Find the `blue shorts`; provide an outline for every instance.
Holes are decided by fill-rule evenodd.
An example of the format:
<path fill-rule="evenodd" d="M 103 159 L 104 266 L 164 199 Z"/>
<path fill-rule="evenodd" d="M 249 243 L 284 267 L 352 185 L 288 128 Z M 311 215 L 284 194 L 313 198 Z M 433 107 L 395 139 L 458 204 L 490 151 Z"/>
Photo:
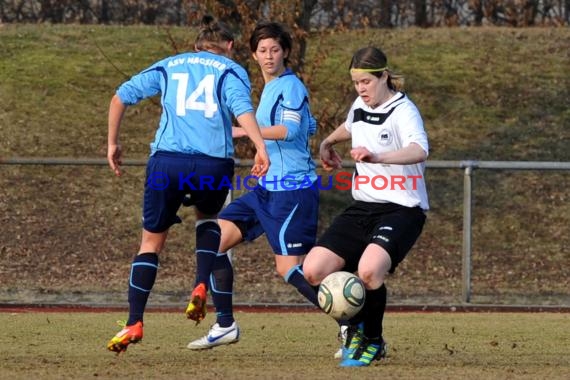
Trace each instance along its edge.
<path fill-rule="evenodd" d="M 257 187 L 252 191 L 231 202 L 219 215 L 220 219 L 232 221 L 241 231 L 244 240 L 251 241 L 265 233 L 274 253 L 280 255 L 291 255 L 295 256 L 307 254 L 314 245 L 316 240 L 318 216 L 319 192 L 317 185 L 309 188 L 287 191 L 269 191 L 261 187 Z"/>
<path fill-rule="evenodd" d="M 190 194 L 193 205 L 201 212 L 205 214 L 216 215 L 223 207 L 233 179 L 234 171 L 234 159 L 160 151 L 150 157 L 147 164 L 143 206 L 143 228 L 148 231 L 157 233 L 166 231 L 171 225 L 182 222 L 176 214 L 181 205 L 185 195 Z"/>

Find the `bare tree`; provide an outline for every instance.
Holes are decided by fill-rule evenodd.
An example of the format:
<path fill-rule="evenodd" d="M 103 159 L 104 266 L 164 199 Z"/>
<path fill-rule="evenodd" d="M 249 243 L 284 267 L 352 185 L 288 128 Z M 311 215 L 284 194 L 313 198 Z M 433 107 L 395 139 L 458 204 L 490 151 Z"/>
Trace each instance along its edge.
<path fill-rule="evenodd" d="M 302 72 L 304 64 L 312 12 L 318 0 L 300 0 L 277 2 L 266 0 L 207 0 L 198 6 L 194 1 L 189 2 L 194 11 L 191 15 L 192 23 L 196 24 L 203 14 L 210 13 L 231 27 L 235 34 L 241 37 L 236 42 L 236 59 L 249 69 L 251 64 L 249 47 L 246 40 L 253 30 L 257 21 L 264 19 L 278 21 L 288 26 L 291 30 L 296 42 L 290 59 L 293 71 Z"/>
<path fill-rule="evenodd" d="M 473 13 L 474 19 L 474 24 L 477 26 L 481 26 L 482 24 L 483 19 L 484 15 L 483 10 L 483 1 L 481 0 L 470 0 L 469 2 L 469 6 L 471 9 Z"/>
<path fill-rule="evenodd" d="M 297 39 L 299 42 L 299 55 L 294 70 L 298 72 L 302 72 L 305 65 L 305 59 L 307 47 L 307 39 L 309 34 L 310 28 L 310 24 L 312 12 L 318 1 L 319 0 L 301 0 L 300 5 L 300 11 L 296 19 L 297 31 Z"/>
<path fill-rule="evenodd" d="M 109 24 L 111 20 L 110 17 L 110 13 L 109 4 L 108 0 L 101 0 L 99 15 L 99 22 L 103 23 L 104 24 Z"/>
<path fill-rule="evenodd" d="M 392 27 L 391 16 L 392 18 L 392 0 L 379 0 L 380 16 L 380 24 L 379 22 L 380 27 L 386 27 L 384 28 Z"/>
<path fill-rule="evenodd" d="M 570 0 L 361 0 L 357 1 L 343 0 L 149 0 L 0 0 L 0 20 L 5 23 L 23 22 L 131 24 L 135 23 L 196 26 L 197 14 L 207 12 L 225 17 L 225 21 L 236 26 L 238 30 L 247 29 L 252 22 L 262 18 L 270 18 L 290 25 L 299 43 L 300 61 L 298 70 L 302 70 L 305 45 L 303 34 L 312 28 L 340 30 L 344 29 L 405 27 L 413 25 L 424 27 L 454 25 L 480 25 L 487 24 L 513 26 L 525 26 L 538 25 L 557 26 L 568 25 L 570 20 Z"/>
<path fill-rule="evenodd" d="M 425 27 L 428 25 L 427 22 L 427 7 L 426 0 L 414 0 L 415 12 L 415 24 L 416 26 Z"/>

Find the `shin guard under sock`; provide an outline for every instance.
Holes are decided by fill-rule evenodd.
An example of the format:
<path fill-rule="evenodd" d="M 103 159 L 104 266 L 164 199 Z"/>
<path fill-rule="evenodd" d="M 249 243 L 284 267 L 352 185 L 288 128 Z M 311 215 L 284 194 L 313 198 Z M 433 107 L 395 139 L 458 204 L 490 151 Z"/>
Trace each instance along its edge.
<path fill-rule="evenodd" d="M 288 283 L 294 286 L 305 298 L 318 307 L 318 303 L 317 292 L 318 287 L 314 287 L 307 282 L 302 271 L 302 266 L 298 265 L 290 269 L 284 279 Z"/>
<path fill-rule="evenodd" d="M 383 283 L 380 288 L 372 290 L 366 290 L 366 301 L 364 309 L 363 307 L 364 335 L 369 338 L 373 339 L 382 337 L 383 329 L 383 319 L 387 302 L 387 289 Z"/>
<path fill-rule="evenodd" d="M 158 268 L 158 255 L 155 253 L 142 253 L 135 256 L 132 263 L 129 281 L 128 297 L 129 305 L 129 318 L 126 325 L 131 325 L 139 321 L 143 321 L 143 316 L 147 301 L 155 281 Z"/>
<path fill-rule="evenodd" d="M 214 266 L 220 243 L 220 228 L 216 220 L 212 219 L 205 219 L 196 222 L 196 284 L 203 283 L 208 286 L 209 278 Z"/>
<path fill-rule="evenodd" d="M 216 311 L 216 322 L 222 327 L 228 327 L 234 322 L 233 311 L 233 267 L 227 254 L 220 254 L 215 258 L 212 274 L 210 278 L 210 290 L 212 298 Z"/>

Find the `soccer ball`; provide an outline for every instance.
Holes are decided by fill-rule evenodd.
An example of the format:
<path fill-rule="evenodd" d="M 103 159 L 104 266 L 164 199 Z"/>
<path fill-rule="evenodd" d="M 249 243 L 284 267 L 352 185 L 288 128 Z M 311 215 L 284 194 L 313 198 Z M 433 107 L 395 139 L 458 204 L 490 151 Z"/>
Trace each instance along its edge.
<path fill-rule="evenodd" d="M 365 288 L 360 278 L 350 272 L 342 271 L 330 273 L 321 283 L 318 292 L 318 303 L 322 310 L 336 320 L 347 320 L 355 316 L 363 307 L 365 300 Z"/>

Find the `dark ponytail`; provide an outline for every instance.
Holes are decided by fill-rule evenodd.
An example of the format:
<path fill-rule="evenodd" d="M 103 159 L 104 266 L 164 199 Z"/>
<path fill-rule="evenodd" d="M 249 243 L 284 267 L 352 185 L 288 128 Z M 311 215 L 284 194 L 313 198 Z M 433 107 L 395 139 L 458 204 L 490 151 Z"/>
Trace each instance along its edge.
<path fill-rule="evenodd" d="M 199 51 L 210 50 L 219 53 L 225 53 L 226 49 L 225 44 L 228 42 L 234 41 L 234 36 L 228 27 L 221 22 L 215 20 L 213 16 L 209 15 L 206 15 L 202 17 L 200 29 L 195 41 L 195 48 Z"/>

